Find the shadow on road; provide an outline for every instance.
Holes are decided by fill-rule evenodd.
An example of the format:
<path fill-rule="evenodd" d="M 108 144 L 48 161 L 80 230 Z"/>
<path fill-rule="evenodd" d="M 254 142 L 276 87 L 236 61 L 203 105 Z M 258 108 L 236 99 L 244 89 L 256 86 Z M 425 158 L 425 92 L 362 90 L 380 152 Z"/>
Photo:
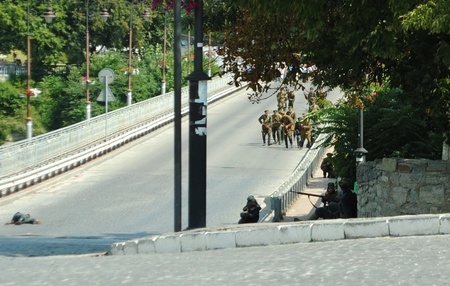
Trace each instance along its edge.
<path fill-rule="evenodd" d="M 116 242 L 129 240 L 135 238 L 141 238 L 147 236 L 154 235 L 147 233 L 135 233 L 133 234 L 106 234 L 102 236 L 75 236 L 53 237 L 31 236 L 22 236 L 0 237 L 0 256 L 11 256 L 16 257 L 23 256 L 27 257 L 38 256 L 67 255 L 92 254 L 106 253 L 112 244 Z"/>

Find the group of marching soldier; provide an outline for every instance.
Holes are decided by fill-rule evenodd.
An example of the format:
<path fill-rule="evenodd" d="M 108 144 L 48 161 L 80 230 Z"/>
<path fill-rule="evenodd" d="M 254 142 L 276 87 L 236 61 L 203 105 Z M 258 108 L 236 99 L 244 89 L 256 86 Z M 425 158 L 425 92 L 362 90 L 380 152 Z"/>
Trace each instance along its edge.
<path fill-rule="evenodd" d="M 312 127 L 308 118 L 297 117 L 293 107 L 295 99 L 295 95 L 293 91 L 286 92 L 282 86 L 278 94 L 277 93 L 278 109 L 273 111 L 271 115 L 269 110 L 265 110 L 264 114 L 259 117 L 258 120 L 262 127 L 261 131 L 262 133 L 263 145 L 271 145 L 271 139 L 273 139 L 274 144 L 280 144 L 284 142 L 286 148 L 293 147 L 293 137 L 295 136 L 298 148 L 302 148 L 306 140 L 307 142 L 305 146 L 309 148 L 312 144 Z"/>

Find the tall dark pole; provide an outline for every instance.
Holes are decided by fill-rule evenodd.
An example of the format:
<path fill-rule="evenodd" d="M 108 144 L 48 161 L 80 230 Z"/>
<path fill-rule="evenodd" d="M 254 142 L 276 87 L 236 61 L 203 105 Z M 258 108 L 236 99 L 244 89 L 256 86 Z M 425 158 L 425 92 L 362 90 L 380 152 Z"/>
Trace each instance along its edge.
<path fill-rule="evenodd" d="M 207 131 L 206 117 L 207 105 L 207 82 L 210 78 L 203 70 L 203 33 L 202 29 L 203 23 L 203 1 L 198 1 L 199 5 L 196 5 L 194 14 L 195 20 L 194 31 L 195 35 L 194 40 L 194 72 L 188 75 L 189 85 L 189 177 L 189 192 L 188 229 L 206 227 L 206 165 Z"/>
<path fill-rule="evenodd" d="M 358 113 L 358 147 L 355 151 L 356 155 L 356 164 L 357 166 L 361 163 L 365 162 L 365 155 L 369 152 L 364 148 L 363 144 L 364 142 L 363 131 L 364 127 L 363 118 L 363 108 L 359 106 Z"/>
<path fill-rule="evenodd" d="M 28 1 L 27 14 L 27 40 L 26 38 L 27 44 L 27 90 L 26 94 L 27 98 L 27 107 L 26 128 L 26 138 L 31 140 L 32 136 L 32 126 L 33 124 L 31 114 L 31 106 L 30 97 L 32 96 L 31 85 L 31 50 L 30 29 L 30 1 Z"/>
<path fill-rule="evenodd" d="M 164 21 L 164 27 L 163 46 L 163 53 L 162 72 L 161 89 L 161 93 L 162 95 L 166 93 L 166 66 L 167 66 L 166 61 L 166 57 L 167 37 L 167 31 L 166 24 L 167 12 L 165 12 Z"/>
<path fill-rule="evenodd" d="M 181 63 L 181 0 L 176 0 L 174 4 L 174 96 L 174 111 L 175 115 L 174 120 L 174 175 L 174 231 L 176 232 L 181 231 L 182 225 L 181 221 L 182 217 L 181 210 L 182 212 L 182 180 L 181 147 L 182 143 L 181 120 L 181 78 L 182 74 Z"/>
<path fill-rule="evenodd" d="M 85 117 L 88 121 L 91 117 L 91 105 L 90 98 L 89 83 L 90 69 L 89 71 L 90 65 L 90 58 L 89 37 L 89 1 L 87 0 L 86 3 L 86 76 L 85 80 L 86 88 L 85 94 L 86 92 L 86 102 Z"/>
<path fill-rule="evenodd" d="M 127 106 L 130 106 L 132 102 L 132 74 L 133 70 L 132 63 L 132 51 L 133 31 L 133 4 L 134 6 L 133 0 L 130 4 L 130 10 L 129 31 L 129 39 L 128 68 L 128 74 L 127 72 L 128 79 L 128 83 L 127 102 Z"/>

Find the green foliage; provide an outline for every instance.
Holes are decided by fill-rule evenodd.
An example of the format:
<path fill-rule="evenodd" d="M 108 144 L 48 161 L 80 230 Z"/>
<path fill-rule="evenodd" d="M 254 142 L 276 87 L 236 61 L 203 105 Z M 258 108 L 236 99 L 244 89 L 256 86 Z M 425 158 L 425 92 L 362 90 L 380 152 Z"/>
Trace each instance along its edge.
<path fill-rule="evenodd" d="M 18 132 L 20 133 L 25 132 L 25 124 L 26 98 L 20 98 L 16 88 L 15 88 L 11 82 L 7 81 L 8 82 L 0 82 L 0 144 L 4 144 L 7 137 L 9 135 L 13 132 Z M 15 112 L 19 110 L 23 111 L 20 114 Z"/>
<path fill-rule="evenodd" d="M 432 118 L 418 117 L 417 110 L 403 100 L 401 96 L 403 90 L 396 88 L 391 88 L 387 84 L 381 87 L 372 87 L 363 92 L 359 99 L 364 105 L 363 113 L 364 131 L 364 148 L 369 151 L 365 158 L 370 161 L 390 157 L 440 159 L 441 154 L 443 137 L 434 127 Z M 358 133 L 358 107 L 350 102 L 354 99 L 349 96 L 349 100 L 341 100 L 336 106 L 324 108 L 309 115 L 315 122 L 324 127 L 318 133 L 332 134 L 323 146 L 333 146 L 335 151 L 333 159 L 336 172 L 338 176 L 355 178 L 356 171 L 355 158 L 355 151 L 359 144 Z M 376 88 L 376 95 L 371 94 Z"/>
<path fill-rule="evenodd" d="M 356 173 L 355 156 L 354 152 L 358 146 L 358 110 L 342 101 L 335 106 L 323 108 L 308 115 L 313 121 L 323 127 L 317 132 L 319 133 L 332 134 L 323 144 L 325 146 L 333 146 L 334 148 L 333 163 L 335 172 L 337 176 L 353 178 L 354 180 L 356 177 Z"/>
<path fill-rule="evenodd" d="M 367 104 L 364 112 L 365 138 L 365 143 L 366 149 L 370 151 L 367 157 L 370 160 L 378 158 L 391 157 L 414 158 L 423 158 L 437 160 L 441 158 L 442 144 L 443 138 L 441 133 L 437 131 L 432 118 L 424 116 L 419 116 L 419 111 L 411 105 L 404 101 L 401 96 L 402 90 L 398 89 L 391 89 L 386 85 L 381 88 L 379 88 L 375 97 L 370 97 L 370 102 L 366 99 Z"/>

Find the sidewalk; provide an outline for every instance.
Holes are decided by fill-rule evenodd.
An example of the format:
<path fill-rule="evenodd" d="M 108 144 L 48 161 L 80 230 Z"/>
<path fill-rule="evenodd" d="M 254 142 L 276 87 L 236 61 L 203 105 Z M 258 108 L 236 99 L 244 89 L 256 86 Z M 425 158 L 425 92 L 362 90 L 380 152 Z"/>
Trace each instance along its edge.
<path fill-rule="evenodd" d="M 320 207 L 322 203 L 321 198 L 312 196 L 303 195 L 299 195 L 292 205 L 289 208 L 285 216 L 284 217 L 283 222 L 292 222 L 296 217 L 300 220 L 306 220 L 315 210 L 313 203 L 316 207 Z M 306 189 L 302 192 L 320 195 L 322 195 L 325 193 L 328 183 L 332 182 L 336 183 L 336 179 L 323 178 L 322 170 L 319 167 L 314 173 L 308 184 Z M 332 153 L 333 151 L 330 147 L 326 153 Z"/>

